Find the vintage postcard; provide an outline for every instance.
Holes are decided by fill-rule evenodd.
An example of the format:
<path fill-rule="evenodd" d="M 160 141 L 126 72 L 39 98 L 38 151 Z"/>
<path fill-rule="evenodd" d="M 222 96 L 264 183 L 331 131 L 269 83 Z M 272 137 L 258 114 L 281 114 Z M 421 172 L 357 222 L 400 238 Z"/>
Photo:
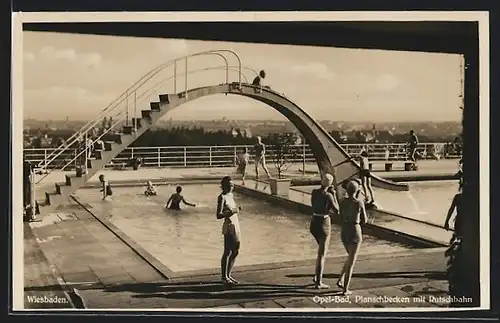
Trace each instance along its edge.
<path fill-rule="evenodd" d="M 489 309 L 489 158 L 489 76 L 488 13 L 479 12 L 344 12 L 128 13 L 15 13 L 13 17 L 13 211 L 13 282 L 14 310 L 66 311 L 71 310 L 238 312 L 449 311 L 460 309 Z M 480 156 L 479 166 L 467 162 Z"/>

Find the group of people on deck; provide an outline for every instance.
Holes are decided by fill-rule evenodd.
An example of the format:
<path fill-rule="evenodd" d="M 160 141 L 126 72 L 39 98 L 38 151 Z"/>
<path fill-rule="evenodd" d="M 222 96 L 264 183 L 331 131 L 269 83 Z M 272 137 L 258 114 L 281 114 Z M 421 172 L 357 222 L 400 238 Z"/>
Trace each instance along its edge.
<path fill-rule="evenodd" d="M 367 215 L 364 203 L 358 199 L 359 185 L 357 181 L 350 181 L 345 185 L 346 189 L 346 196 L 339 204 L 335 190 L 333 189 L 334 177 L 327 173 L 322 178 L 320 188 L 313 190 L 311 197 L 311 204 L 313 213 L 310 225 L 310 231 L 318 244 L 318 251 L 313 282 L 318 289 L 331 288 L 322 281 L 326 256 L 331 234 L 331 215 L 337 215 L 340 217 L 341 227 L 341 240 L 348 255 L 340 273 L 339 279 L 336 284 L 341 289 L 343 294 L 347 295 L 351 293 L 349 288 L 354 267 L 361 244 L 363 239 L 361 226 L 367 223 Z"/>
<path fill-rule="evenodd" d="M 348 255 L 336 285 L 342 289 L 342 293 L 346 295 L 351 293 L 349 289 L 354 265 L 363 239 L 361 225 L 367 223 L 367 216 L 364 203 L 358 199 L 359 184 L 355 181 L 349 181 L 346 186 L 346 197 L 339 203 L 333 186 L 334 178 L 331 174 L 325 174 L 322 179 L 320 188 L 312 190 L 311 201 L 313 215 L 310 224 L 310 231 L 318 245 L 318 251 L 313 281 L 315 288 L 319 289 L 330 288 L 323 281 L 323 274 L 326 256 L 331 234 L 331 215 L 338 215 L 342 224 L 341 233 L 341 240 Z M 234 183 L 230 176 L 225 176 L 221 181 L 221 192 L 217 199 L 216 218 L 223 219 L 222 232 L 224 239 L 224 250 L 221 259 L 221 279 L 224 284 L 233 285 L 240 283 L 232 275 L 232 270 L 239 252 L 241 243 L 241 231 L 238 214 L 241 209 L 235 201 L 233 194 Z"/>
<path fill-rule="evenodd" d="M 259 177 L 259 166 L 262 167 L 268 178 L 271 178 L 271 175 L 268 168 L 267 168 L 265 155 L 266 153 L 265 146 L 260 136 L 256 136 L 256 142 L 254 146 L 255 160 L 254 159 L 255 167 L 255 175 L 257 180 Z M 250 162 L 250 156 L 248 152 L 248 148 L 244 147 L 239 154 L 236 155 L 235 160 L 235 164 L 237 168 L 237 172 L 241 177 L 242 180 L 245 181 L 246 171 L 248 166 Z"/>

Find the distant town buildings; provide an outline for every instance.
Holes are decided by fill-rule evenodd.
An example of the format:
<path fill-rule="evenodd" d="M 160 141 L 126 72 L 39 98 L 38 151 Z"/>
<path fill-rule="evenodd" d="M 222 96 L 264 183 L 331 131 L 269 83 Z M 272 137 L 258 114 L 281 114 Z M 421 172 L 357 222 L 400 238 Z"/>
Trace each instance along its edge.
<path fill-rule="evenodd" d="M 436 123 L 432 122 L 408 123 L 361 123 L 324 121 L 320 124 L 340 143 L 389 143 L 406 142 L 409 129 L 417 129 L 420 141 L 425 142 L 446 142 L 455 143 L 461 132 L 461 122 L 448 122 Z M 259 120 L 242 121 L 238 120 L 228 120 L 224 118 L 216 120 L 175 121 L 171 119 L 160 120 L 155 127 L 151 129 L 152 132 L 173 129 L 197 129 L 197 133 L 206 133 L 213 132 L 228 133 L 230 137 L 249 138 L 256 134 L 265 137 L 273 133 L 295 133 L 298 141 L 303 139 L 295 127 L 289 121 Z M 42 148 L 57 147 L 63 140 L 68 138 L 85 124 L 85 121 L 72 121 L 65 117 L 65 120 L 57 120 L 41 121 L 30 119 L 25 120 L 23 141 L 24 147 L 38 147 Z M 105 118 L 95 126 L 99 130 L 97 134 L 101 133 L 102 129 L 109 129 L 115 122 L 109 118 Z M 108 133 L 113 134 L 114 130 Z"/>

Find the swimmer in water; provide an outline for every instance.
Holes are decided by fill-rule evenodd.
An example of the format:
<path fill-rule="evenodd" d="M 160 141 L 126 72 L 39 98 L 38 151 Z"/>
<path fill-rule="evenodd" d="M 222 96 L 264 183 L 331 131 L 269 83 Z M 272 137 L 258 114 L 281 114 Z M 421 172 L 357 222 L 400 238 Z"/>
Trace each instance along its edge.
<path fill-rule="evenodd" d="M 106 180 L 104 175 L 102 174 L 100 175 L 99 176 L 99 181 L 100 181 L 102 185 L 102 189 L 99 191 L 103 192 L 103 197 L 101 198 L 105 201 L 108 196 L 112 196 L 112 190 L 110 185 L 108 181 Z"/>
<path fill-rule="evenodd" d="M 338 281 L 337 282 L 337 286 L 343 290 L 343 295 L 351 294 L 349 287 L 351 280 L 353 270 L 362 241 L 362 234 L 361 225 L 366 224 L 367 222 L 367 216 L 364 203 L 356 198 L 356 194 L 359 190 L 359 184 L 355 181 L 349 181 L 346 186 L 348 197 L 341 201 L 339 207 L 339 212 L 342 224 L 341 229 L 341 240 L 348 254 L 348 256 L 345 262 Z"/>
<path fill-rule="evenodd" d="M 329 286 L 322 283 L 322 279 L 326 255 L 330 240 L 331 230 L 331 223 L 330 214 L 334 214 L 338 213 L 338 204 L 335 191 L 331 189 L 334 179 L 334 177 L 330 174 L 325 174 L 322 179 L 320 188 L 313 190 L 311 196 L 311 202 L 313 213 L 312 219 L 310 225 L 310 231 L 318 245 L 318 251 L 314 276 L 313 281 L 317 289 L 329 288 Z"/>
<path fill-rule="evenodd" d="M 224 236 L 224 250 L 221 259 L 221 278 L 223 283 L 231 285 L 238 284 L 238 281 L 234 279 L 231 275 L 235 260 L 239 253 L 240 245 L 240 239 L 241 235 L 238 215 L 238 211 L 242 209 L 237 206 L 232 193 L 234 186 L 231 176 L 225 176 L 221 181 L 221 187 L 222 191 L 217 200 L 217 204 L 216 219 L 224 219 L 222 229 L 222 233 Z"/>
<path fill-rule="evenodd" d="M 153 182 L 149 181 L 148 180 L 146 189 L 144 193 L 147 196 L 156 196 L 157 194 L 156 187 L 151 183 Z"/>
<path fill-rule="evenodd" d="M 189 206 L 195 207 L 197 205 L 187 202 L 181 194 L 182 190 L 182 186 L 177 186 L 176 191 L 176 193 L 173 193 L 170 197 L 165 207 L 169 209 L 176 210 L 181 210 L 180 206 L 181 202 Z"/>

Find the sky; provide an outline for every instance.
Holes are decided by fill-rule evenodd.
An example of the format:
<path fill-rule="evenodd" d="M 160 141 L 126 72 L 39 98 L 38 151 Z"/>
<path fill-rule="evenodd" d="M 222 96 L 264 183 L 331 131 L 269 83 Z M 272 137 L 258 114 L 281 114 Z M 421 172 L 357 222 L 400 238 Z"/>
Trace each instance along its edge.
<path fill-rule="evenodd" d="M 461 68 L 459 55 L 428 53 L 285 45 L 125 37 L 37 32 L 24 32 L 23 40 L 24 54 L 24 118 L 46 119 L 90 119 L 103 109 L 152 68 L 172 59 L 207 50 L 230 49 L 238 53 L 244 66 L 257 71 L 263 69 L 267 74 L 264 83 L 288 97 L 318 120 L 347 121 L 351 122 L 460 121 Z M 193 120 L 208 120 L 220 118 L 247 120 L 285 120 L 278 112 L 260 102 L 237 96 L 214 95 L 190 102 L 168 113 L 164 119 Z M 225 83 L 224 70 L 209 70 L 188 75 L 188 88 Z M 188 60 L 188 71 L 224 65 L 223 60 L 216 56 L 200 56 Z M 160 88 L 138 101 L 137 113 L 149 107 L 149 101 L 158 101 L 157 94 L 173 92 L 173 81 L 169 80 Z M 169 67 L 150 81 L 149 87 L 173 76 L 173 67 Z M 180 76 L 177 83 L 177 92 L 184 90 L 184 78 Z M 244 72 L 250 83 L 255 75 L 245 68 Z M 176 69 L 178 73 L 184 72 L 185 65 L 181 61 Z M 230 72 L 230 81 L 237 80 L 237 72 Z M 232 58 L 228 64 L 235 66 L 237 62 Z"/>

